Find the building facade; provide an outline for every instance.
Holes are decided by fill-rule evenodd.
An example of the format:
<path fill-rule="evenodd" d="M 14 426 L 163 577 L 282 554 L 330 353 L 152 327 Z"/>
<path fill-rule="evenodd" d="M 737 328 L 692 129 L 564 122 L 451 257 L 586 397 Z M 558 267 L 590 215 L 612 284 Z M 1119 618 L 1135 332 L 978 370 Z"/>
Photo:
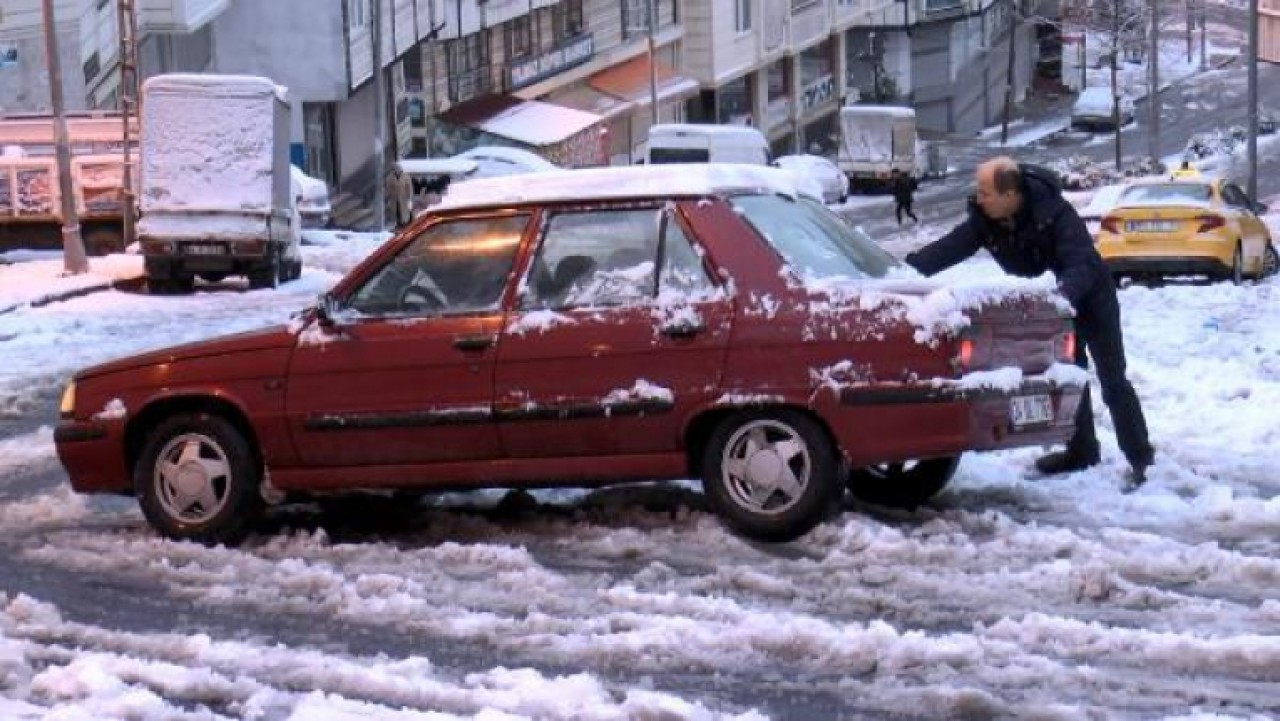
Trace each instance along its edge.
<path fill-rule="evenodd" d="M 3 0 L 0 4 L 0 113 L 49 112 L 51 100 L 41 0 Z M 55 25 L 58 38 L 60 64 L 63 75 L 63 98 L 68 110 L 82 110 L 88 106 L 79 53 L 79 16 L 81 0 L 56 0 L 54 4 Z"/>

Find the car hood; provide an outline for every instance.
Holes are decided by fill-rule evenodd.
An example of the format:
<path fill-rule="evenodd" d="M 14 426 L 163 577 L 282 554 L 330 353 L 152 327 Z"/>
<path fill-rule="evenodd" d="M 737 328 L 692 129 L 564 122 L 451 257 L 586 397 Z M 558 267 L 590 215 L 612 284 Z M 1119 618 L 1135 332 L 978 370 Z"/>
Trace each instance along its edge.
<path fill-rule="evenodd" d="M 153 366 L 170 364 L 195 359 L 240 354 L 291 347 L 295 345 L 296 338 L 285 325 L 230 335 L 151 351 L 119 359 L 82 370 L 76 376 L 77 380 L 85 380 L 99 376 Z"/>

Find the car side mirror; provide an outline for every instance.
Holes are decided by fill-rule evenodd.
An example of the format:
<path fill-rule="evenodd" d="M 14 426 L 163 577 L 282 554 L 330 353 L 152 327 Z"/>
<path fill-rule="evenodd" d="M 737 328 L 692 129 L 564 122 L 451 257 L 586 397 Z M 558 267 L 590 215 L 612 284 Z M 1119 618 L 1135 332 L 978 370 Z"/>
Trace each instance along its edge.
<path fill-rule="evenodd" d="M 318 326 L 324 329 L 333 329 L 336 325 L 334 318 L 338 309 L 338 305 L 336 299 L 329 293 L 323 293 L 318 299 L 316 304 L 313 309 L 313 316 Z"/>

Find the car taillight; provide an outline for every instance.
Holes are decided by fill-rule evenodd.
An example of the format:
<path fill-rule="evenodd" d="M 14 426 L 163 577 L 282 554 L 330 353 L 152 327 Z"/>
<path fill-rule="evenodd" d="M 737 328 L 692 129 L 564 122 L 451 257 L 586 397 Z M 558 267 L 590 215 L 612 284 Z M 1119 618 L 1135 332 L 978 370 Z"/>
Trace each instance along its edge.
<path fill-rule="evenodd" d="M 1198 233 L 1203 233 L 1225 226 L 1225 219 L 1219 215 L 1203 215 L 1195 217 L 1195 221 L 1199 223 Z"/>
<path fill-rule="evenodd" d="M 961 338 L 956 346 L 955 355 L 952 360 L 952 364 L 958 373 L 963 373 L 968 371 L 972 367 L 974 351 L 974 340 L 970 338 Z"/>
<path fill-rule="evenodd" d="M 1070 363 L 1074 363 L 1077 339 L 1074 330 L 1068 330 L 1059 337 L 1056 356 L 1059 361 Z"/>
<path fill-rule="evenodd" d="M 1115 234 L 1120 234 L 1120 219 L 1113 216 L 1105 216 L 1101 222 L 1101 227 L 1104 231 Z"/>

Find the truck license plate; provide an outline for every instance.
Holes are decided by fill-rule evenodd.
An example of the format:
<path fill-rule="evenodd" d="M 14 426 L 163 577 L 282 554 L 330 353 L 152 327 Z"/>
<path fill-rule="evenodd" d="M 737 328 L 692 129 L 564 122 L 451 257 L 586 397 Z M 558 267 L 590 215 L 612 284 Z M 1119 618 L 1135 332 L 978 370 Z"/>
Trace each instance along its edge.
<path fill-rule="evenodd" d="M 1046 394 L 1016 396 L 1011 399 L 1010 414 L 1012 425 L 1016 428 L 1050 422 L 1053 418 L 1053 409 L 1050 396 Z"/>
<path fill-rule="evenodd" d="M 218 255 L 222 255 L 226 254 L 226 246 L 215 244 L 191 244 L 184 247 L 187 255 L 199 255 L 203 256 Z"/>

